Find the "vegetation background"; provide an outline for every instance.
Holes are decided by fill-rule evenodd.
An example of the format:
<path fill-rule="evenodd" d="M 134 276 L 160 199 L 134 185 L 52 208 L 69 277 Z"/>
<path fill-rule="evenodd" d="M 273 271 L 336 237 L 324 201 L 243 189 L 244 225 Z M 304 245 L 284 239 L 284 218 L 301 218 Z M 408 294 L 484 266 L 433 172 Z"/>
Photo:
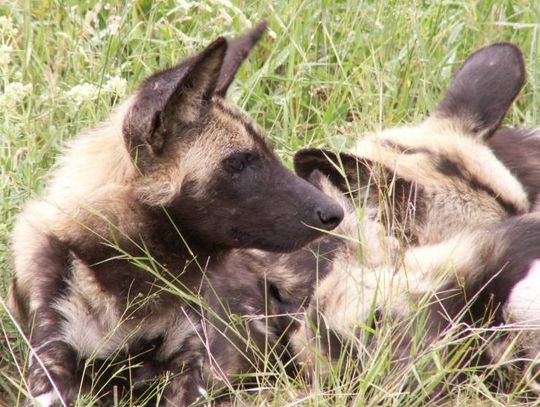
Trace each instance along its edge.
<path fill-rule="evenodd" d="M 111 110 L 148 74 L 169 66 L 221 35 L 231 36 L 243 31 L 261 19 L 269 20 L 269 32 L 244 65 L 228 97 L 246 110 L 269 134 L 279 154 L 288 164 L 294 151 L 304 146 L 343 146 L 368 131 L 414 122 L 426 116 L 436 105 L 457 66 L 475 49 L 494 42 L 510 41 L 522 48 L 527 64 L 528 81 L 506 123 L 514 125 L 538 125 L 540 86 L 540 2 L 527 0 L 439 1 L 397 0 L 376 1 L 346 0 L 233 1 L 229 0 L 87 1 L 0 1 L 0 297 L 4 297 L 10 277 L 9 234 L 16 214 L 31 197 L 39 193 L 66 140 L 107 118 Z M 362 372 L 349 381 L 336 379 L 329 387 L 310 386 L 281 377 L 268 384 L 269 395 L 238 393 L 237 404 L 310 405 L 420 405 L 423 398 L 407 394 L 399 385 L 402 374 L 416 376 L 415 368 L 392 378 L 381 358 L 374 356 L 363 361 Z M 0 406 L 21 406 L 28 349 L 0 301 Z M 456 387 L 449 405 L 519 405 L 527 403 L 519 386 L 506 396 L 486 387 L 481 373 L 473 373 L 464 384 Z M 93 405 L 94 401 L 82 398 L 78 405 Z"/>

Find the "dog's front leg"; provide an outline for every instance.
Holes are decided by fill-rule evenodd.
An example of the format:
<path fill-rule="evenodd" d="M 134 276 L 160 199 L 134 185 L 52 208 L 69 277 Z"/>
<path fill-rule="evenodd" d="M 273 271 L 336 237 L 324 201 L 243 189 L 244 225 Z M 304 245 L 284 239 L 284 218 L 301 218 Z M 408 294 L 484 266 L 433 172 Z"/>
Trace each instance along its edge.
<path fill-rule="evenodd" d="M 35 324 L 31 340 L 32 353 L 30 359 L 28 382 L 29 389 L 32 400 L 27 402 L 26 406 L 51 407 L 68 406 L 70 402 L 76 395 L 78 387 L 76 378 L 77 358 L 76 352 L 72 346 L 62 340 L 58 321 L 60 317 L 52 308 L 42 307 L 35 312 L 34 317 Z"/>
<path fill-rule="evenodd" d="M 165 407 L 176 407 L 203 406 L 208 404 L 208 399 L 205 381 L 202 376 L 202 369 L 193 363 L 192 365 L 184 365 L 176 371 L 166 388 L 160 406 Z"/>
<path fill-rule="evenodd" d="M 202 406 L 207 404 L 208 397 L 206 384 L 207 384 L 205 369 L 206 365 L 205 358 L 204 346 L 201 340 L 200 326 L 192 326 L 197 331 L 184 340 L 180 347 L 175 348 L 176 352 L 168 356 L 165 363 L 165 371 L 171 375 L 160 401 L 160 407 L 175 407 Z M 163 344 L 166 347 L 170 344 Z"/>
<path fill-rule="evenodd" d="M 65 322 L 57 303 L 68 294 L 71 275 L 71 255 L 67 246 L 51 234 L 27 227 L 28 233 L 21 235 L 19 243 L 27 242 L 24 253 L 15 260 L 18 269 L 17 284 L 13 284 L 11 297 L 17 299 L 15 303 L 21 303 L 24 297 L 28 305 L 24 316 L 19 322 L 25 325 L 29 333 L 30 351 L 30 360 L 27 383 L 31 399 L 25 404 L 43 407 L 66 406 L 76 394 L 78 381 L 76 377 L 77 354 L 74 348 L 66 342 L 63 326 Z"/>

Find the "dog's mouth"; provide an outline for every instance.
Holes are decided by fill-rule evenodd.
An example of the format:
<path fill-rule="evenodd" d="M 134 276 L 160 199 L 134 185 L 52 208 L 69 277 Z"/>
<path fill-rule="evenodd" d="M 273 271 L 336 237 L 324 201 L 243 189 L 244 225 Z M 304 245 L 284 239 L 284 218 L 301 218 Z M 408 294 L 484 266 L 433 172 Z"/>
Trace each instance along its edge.
<path fill-rule="evenodd" d="M 245 230 L 240 230 L 234 227 L 231 231 L 231 235 L 238 247 L 245 248 L 254 248 L 271 252 L 280 252 L 285 253 L 297 250 L 304 246 L 313 240 L 313 236 L 312 235 L 297 239 L 293 240 L 290 240 L 286 238 L 280 239 L 271 239 L 266 236 L 261 236 Z M 285 233 L 279 236 L 286 236 Z"/>

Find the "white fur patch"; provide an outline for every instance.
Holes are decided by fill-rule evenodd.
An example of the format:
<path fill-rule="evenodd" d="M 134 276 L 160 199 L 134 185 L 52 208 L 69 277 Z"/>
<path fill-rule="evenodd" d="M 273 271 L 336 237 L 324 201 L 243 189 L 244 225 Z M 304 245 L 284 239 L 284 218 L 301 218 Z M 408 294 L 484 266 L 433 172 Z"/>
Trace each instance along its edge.
<path fill-rule="evenodd" d="M 52 391 L 41 395 L 34 398 L 34 403 L 36 407 L 47 407 L 51 406 L 56 402 L 60 400 L 56 392 Z"/>
<path fill-rule="evenodd" d="M 175 318 L 170 318 L 174 321 L 169 326 L 165 334 L 164 341 L 159 356 L 164 359 L 169 358 L 172 354 L 180 349 L 184 346 L 184 341 L 196 331 L 196 325 L 198 322 L 192 320 L 187 313 L 182 316 L 179 316 Z"/>
<path fill-rule="evenodd" d="M 252 326 L 258 331 L 264 335 L 266 335 L 268 334 L 267 325 L 264 320 L 254 319 L 252 322 Z"/>
<path fill-rule="evenodd" d="M 95 353 L 99 357 L 104 358 L 108 356 L 115 350 L 122 346 L 124 338 L 120 338 L 114 331 L 108 334 L 109 330 L 105 329 L 95 317 L 90 314 L 84 305 L 72 298 L 59 300 L 55 305 L 56 310 L 64 317 L 66 322 L 62 325 L 62 332 L 63 340 L 75 348 L 80 356 L 86 358 Z M 109 323 L 116 323 L 116 320 Z M 109 334 L 110 338 L 105 339 Z"/>
<path fill-rule="evenodd" d="M 510 294 L 505 308 L 505 312 L 509 321 L 510 322 L 531 327 L 540 328 L 540 259 L 536 259 L 532 264 L 526 276 L 514 286 Z"/>

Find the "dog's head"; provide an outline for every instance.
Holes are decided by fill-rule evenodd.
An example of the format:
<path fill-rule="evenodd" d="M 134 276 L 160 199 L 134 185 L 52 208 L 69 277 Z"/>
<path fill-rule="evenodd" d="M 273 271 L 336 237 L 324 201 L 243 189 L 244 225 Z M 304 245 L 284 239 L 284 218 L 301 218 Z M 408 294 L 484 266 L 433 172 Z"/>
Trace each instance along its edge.
<path fill-rule="evenodd" d="M 344 215 L 341 207 L 306 181 L 294 175 L 281 164 L 264 134 L 242 113 L 228 104 L 225 99 L 226 92 L 242 62 L 263 33 L 265 26 L 263 22 L 249 33 L 229 41 L 219 38 L 200 53 L 185 60 L 173 68 L 153 75 L 144 82 L 135 95 L 123 121 L 123 132 L 125 143 L 141 175 L 138 190 L 140 199 L 150 206 L 165 208 L 186 234 L 204 244 L 223 247 L 253 247 L 267 250 L 286 251 L 302 246 L 320 235 L 320 229 L 329 230 L 338 225 Z"/>
<path fill-rule="evenodd" d="M 455 74 L 449 89 L 437 108 L 425 121 L 415 126 L 395 128 L 362 138 L 351 151 L 338 153 L 314 149 L 297 152 L 295 159 L 295 169 L 299 175 L 307 178 L 314 169 L 324 172 L 343 192 L 351 192 L 372 207 L 381 208 L 385 224 L 402 232 L 407 237 L 420 244 L 437 242 L 465 228 L 491 223 L 527 211 L 529 204 L 523 186 L 497 158 L 486 142 L 499 125 L 524 83 L 524 63 L 520 50 L 510 44 L 496 44 L 481 49 L 471 55 Z"/>

